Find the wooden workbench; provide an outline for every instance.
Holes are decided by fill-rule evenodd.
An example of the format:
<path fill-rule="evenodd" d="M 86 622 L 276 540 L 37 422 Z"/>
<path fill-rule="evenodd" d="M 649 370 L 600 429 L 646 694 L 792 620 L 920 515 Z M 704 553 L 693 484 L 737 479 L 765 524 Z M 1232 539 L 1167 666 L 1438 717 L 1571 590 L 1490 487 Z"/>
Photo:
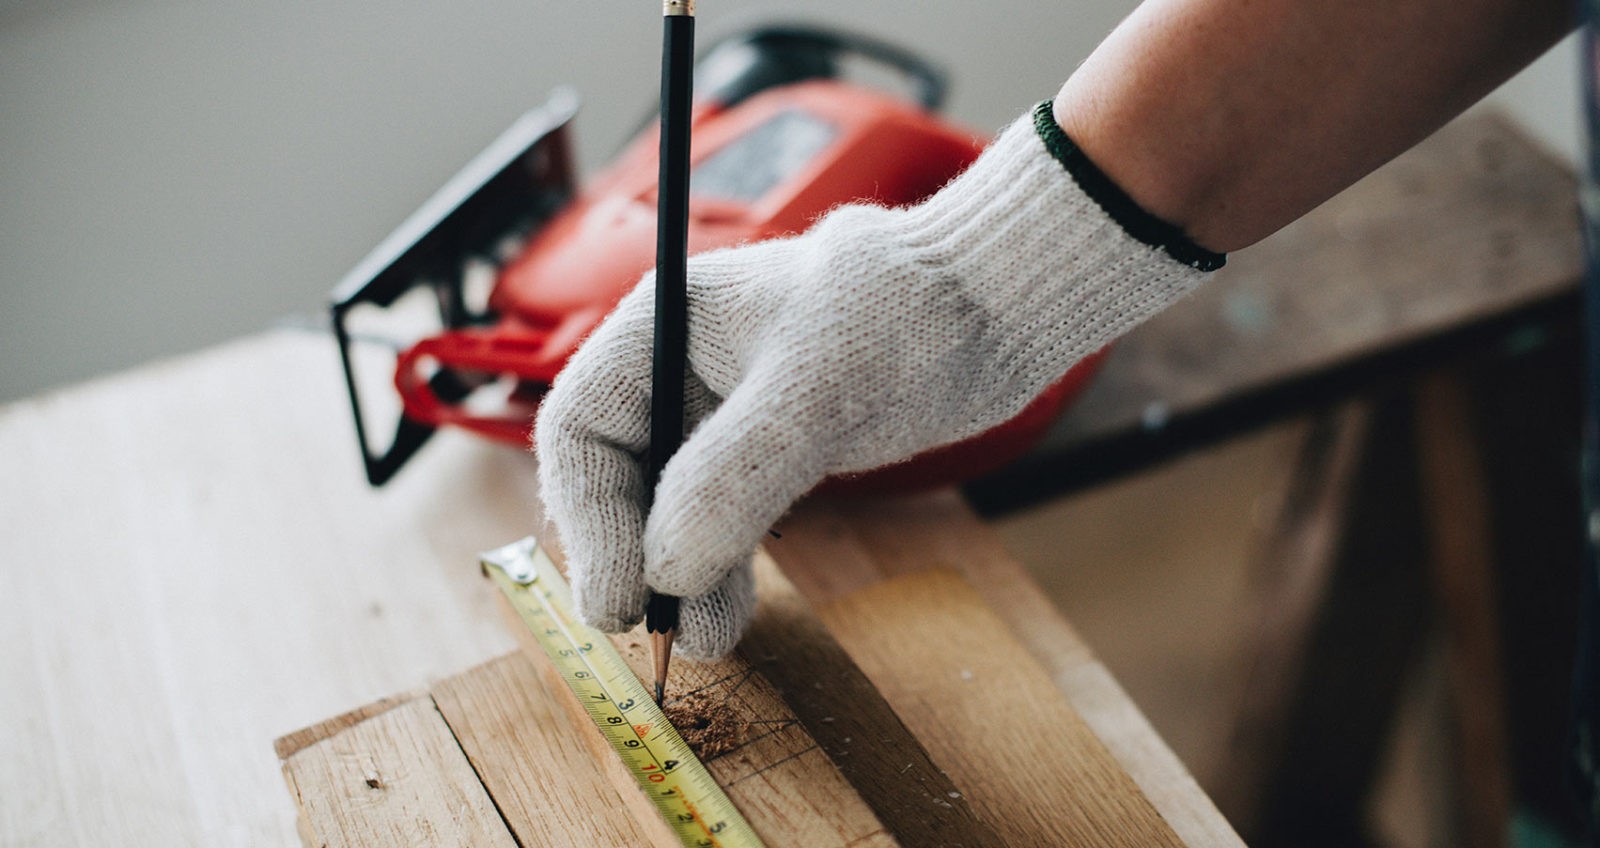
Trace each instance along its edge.
<path fill-rule="evenodd" d="M 0 842 L 27 845 L 291 844 L 295 839 L 294 811 L 271 746 L 274 738 L 395 693 L 411 691 L 513 649 L 476 564 L 476 552 L 528 533 L 534 506 L 533 465 L 528 455 L 445 433 L 386 489 L 371 491 L 359 474 L 331 340 L 318 332 L 283 330 L 8 407 L 0 417 L 6 484 L 0 494 L 5 568 L 0 573 L 0 715 L 7 751 L 0 758 Z M 1016 625 L 1010 645 L 1024 645 L 1176 834 L 1192 845 L 1238 844 L 1225 822 L 1101 665 L 959 501 L 945 494 L 862 507 L 849 519 L 858 534 L 912 528 L 988 572 L 979 585 Z M 826 532 L 796 535 L 788 544 L 851 544 Z"/>

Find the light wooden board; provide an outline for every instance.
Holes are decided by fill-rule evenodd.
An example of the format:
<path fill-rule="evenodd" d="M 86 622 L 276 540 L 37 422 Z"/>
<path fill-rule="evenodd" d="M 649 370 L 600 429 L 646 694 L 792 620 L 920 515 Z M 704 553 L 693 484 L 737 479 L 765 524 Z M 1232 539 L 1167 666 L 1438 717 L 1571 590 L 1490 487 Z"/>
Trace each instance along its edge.
<path fill-rule="evenodd" d="M 1051 681 L 1054 672 L 1096 668 L 1099 664 L 994 535 L 952 491 L 895 498 L 816 500 L 802 504 L 784 523 L 784 535 L 767 546 L 782 572 L 759 556 L 762 602 L 757 615 L 771 635 L 758 637 L 728 664 L 675 669 L 691 689 L 701 680 L 740 680 L 742 686 L 761 686 L 763 704 L 772 688 L 786 688 L 794 706 L 771 705 L 771 719 L 820 710 L 814 692 L 827 689 L 828 669 L 817 666 L 815 653 L 832 658 L 839 673 L 859 676 L 848 688 L 871 705 L 861 712 L 837 695 L 832 702 L 854 722 L 871 715 L 885 733 L 898 733 L 957 787 L 931 799 L 934 809 L 964 811 L 970 800 L 962 786 L 978 786 L 978 813 L 987 830 L 963 839 L 975 842 L 1112 845 L 1131 839 L 1152 845 L 1179 845 L 1183 840 Z M 1141 770 L 1183 773 L 1178 792 L 1165 793 L 1180 825 L 1206 845 L 1237 838 L 1201 793 L 1170 753 L 1141 759 Z M 950 651 L 934 633 L 911 624 L 954 619 L 946 638 L 970 638 L 973 645 L 989 644 L 984 666 L 1003 668 L 1009 676 L 997 684 L 939 690 L 938 709 L 926 709 L 930 694 L 902 675 L 907 668 L 931 678 L 971 675 L 972 652 Z M 996 706 L 986 693 L 1009 687 L 1026 694 L 1050 732 L 988 733 Z M 895 796 L 905 799 L 929 792 L 929 784 L 903 787 L 887 773 L 852 775 L 881 815 L 892 816 Z M 637 636 L 616 640 L 643 679 L 651 678 L 648 652 Z M 1015 767 L 1035 757 L 1070 763 L 1059 772 L 1035 776 Z M 790 684 L 776 687 L 762 676 L 748 674 L 753 650 L 774 658 L 760 670 Z M 781 775 L 774 786 L 791 790 L 823 772 Z M 907 592 L 924 592 L 920 606 L 878 587 L 893 580 Z M 958 569 L 970 579 L 948 583 L 944 569 Z M 819 720 L 811 733 L 837 732 Z M 1123 697 L 1119 713 L 1138 715 Z M 712 771 L 725 786 L 740 775 L 725 775 Z M 864 605 L 841 614 L 836 608 L 851 602 Z M 804 635 L 813 647 L 795 650 Z M 1006 610 L 1009 627 L 993 610 Z"/>
<path fill-rule="evenodd" d="M 1192 779 L 1164 747 L 1143 744 L 1151 732 L 1138 710 L 1110 708 L 1125 698 L 1069 625 L 1043 599 L 1030 577 L 953 493 L 945 492 L 891 499 L 805 503 L 783 526 L 784 539 L 768 547 L 800 589 L 818 607 L 821 618 L 938 759 L 937 743 L 977 731 L 940 728 L 935 719 L 949 709 L 970 709 L 973 722 L 994 706 L 984 701 L 988 686 L 971 686 L 982 668 L 1005 667 L 1018 678 L 1000 686 L 1051 684 L 1067 695 L 1071 709 L 1058 715 L 1047 702 L 1042 712 L 1063 724 L 1055 741 L 1078 740 L 1060 748 L 1000 736 L 990 751 L 1019 762 L 1037 755 L 1088 758 L 1088 771 L 1114 781 L 1131 778 L 1137 790 L 1115 792 L 1151 806 L 1164 824 L 1152 823 L 1144 811 L 1101 811 L 1097 818 L 1127 822 L 1154 845 L 1175 837 L 1188 845 L 1237 844 L 1237 838 L 1209 801 L 1201 803 Z M 939 597 L 940 614 L 917 613 L 915 606 L 887 613 L 907 617 L 881 629 L 861 627 L 860 610 L 848 606 L 897 581 L 931 575 L 930 585 L 904 584 L 900 591 L 922 591 Z M 1001 810 L 1007 791 L 996 791 L 986 818 L 999 829 L 1004 818 L 1012 829 L 1001 833 L 1012 842 L 1088 838 L 1083 831 L 1060 832 L 1051 828 L 1075 826 L 1069 815 L 1046 823 L 1012 809 Z M 971 653 L 942 646 L 942 640 L 961 640 L 964 626 L 980 633 L 1003 655 L 1029 659 L 975 662 Z M 943 636 L 922 629 L 927 644 L 897 641 L 897 627 L 940 626 L 945 614 L 959 617 Z M 927 693 L 905 668 L 954 684 L 937 689 L 939 708 L 927 713 Z M 1083 800 L 1089 809 L 1121 798 Z M 953 585 L 939 574 L 962 574 L 963 580 Z M 883 648 L 880 639 L 894 642 L 896 649 Z M 918 713 L 932 726 L 918 726 Z"/>
<path fill-rule="evenodd" d="M 426 808 L 414 799 L 432 792 L 459 805 L 464 783 L 480 783 L 498 818 L 488 825 L 510 833 L 519 845 L 613 844 L 675 846 L 627 775 L 605 768 L 616 759 L 588 730 L 563 682 L 542 662 L 520 651 L 449 678 L 421 694 L 388 699 L 281 738 L 278 747 L 290 788 L 301 808 L 305 845 L 349 844 L 354 833 L 368 846 L 410 846 L 419 822 L 439 815 L 450 833 L 461 817 L 455 806 Z M 750 743 L 706 763 L 770 846 L 843 846 L 885 848 L 898 844 L 875 820 L 834 764 L 863 759 L 861 775 L 903 792 L 892 795 L 905 845 L 1000 845 L 993 831 L 976 824 L 968 804 L 945 782 L 927 780 L 931 765 L 914 751 L 896 749 L 896 759 L 883 762 L 882 728 L 843 710 L 817 719 L 818 726 L 859 736 L 833 734 L 825 752 L 792 716 Z M 731 709 L 747 714 L 766 714 L 785 705 L 760 692 L 767 684 L 736 659 L 724 663 L 689 665 L 681 683 L 717 697 Z M 790 684 L 798 684 L 801 670 L 829 677 L 820 689 L 831 691 L 841 669 L 783 663 L 794 654 L 783 650 L 773 661 L 790 669 Z M 366 784 L 372 779 L 395 791 L 385 796 Z M 450 745 L 433 739 L 442 733 L 452 737 Z M 929 783 L 941 794 L 916 791 Z M 419 734 L 432 741 L 419 746 Z M 918 764 L 913 770 L 899 756 Z"/>
<path fill-rule="evenodd" d="M 961 789 L 1009 844 L 1127 845 L 1174 846 L 1182 843 L 1033 662 L 1015 660 L 1024 651 L 960 576 L 941 568 L 894 578 L 841 599 L 821 609 L 822 618 Z"/>
<path fill-rule="evenodd" d="M 997 539 L 953 492 L 937 492 L 898 498 L 804 503 L 783 525 L 783 539 L 768 546 L 803 595 L 819 608 L 898 576 L 941 567 L 961 574 L 989 608 L 1001 614 L 1010 634 L 1043 669 L 1095 735 L 1185 845 L 1241 845 L 1237 835 L 1106 670 L 1063 617 L 1045 599 L 1026 571 L 1006 552 Z M 842 632 L 835 634 L 864 668 L 869 667 Z"/>
<path fill-rule="evenodd" d="M 277 740 L 284 774 L 299 809 L 303 845 L 410 846 L 431 830 L 460 837 L 464 810 L 480 844 L 513 844 L 521 846 L 612 845 L 667 845 L 671 837 L 654 819 L 615 814 L 628 801 L 593 766 L 592 752 L 571 730 L 562 703 L 526 655 L 514 653 L 438 682 L 428 691 L 383 700 Z"/>
<path fill-rule="evenodd" d="M 820 605 L 815 615 L 767 557 L 757 558 L 762 598 L 752 635 L 735 657 L 713 663 L 678 662 L 671 685 L 681 695 L 703 694 L 753 725 L 772 727 L 733 751 L 706 760 L 708 768 L 770 846 L 894 844 L 891 831 L 906 844 L 1180 845 L 1185 844 L 997 613 L 971 584 L 941 559 L 972 554 L 971 545 L 919 534 L 919 518 L 933 515 L 963 538 L 989 533 L 952 499 L 936 496 L 886 502 L 889 509 L 857 524 L 858 510 L 811 505 L 786 524 L 783 548 L 790 572 L 811 586 Z M 588 829 L 620 816 L 648 825 L 654 814 L 563 685 L 519 620 L 506 616 L 538 670 L 539 733 L 498 734 L 501 745 L 461 742 L 494 797 L 518 797 L 526 792 L 494 789 L 537 781 L 529 768 L 570 770 L 567 810 L 534 819 L 536 833 L 581 818 Z M 519 699 L 479 697 L 445 710 L 452 726 L 512 727 L 512 717 L 474 715 Z M 649 653 L 637 631 L 613 639 L 642 678 L 650 678 Z M 588 755 L 545 751 L 542 738 L 554 728 L 571 750 L 575 739 L 587 740 Z M 989 565 L 967 569 L 985 580 L 1010 561 L 991 552 Z M 1201 831 L 1184 822 L 1206 844 L 1228 844 L 1231 834 Z M 1036 611 L 1019 602 L 1024 625 L 1046 623 Z M 1027 582 L 999 589 L 1000 597 L 1022 598 Z M 873 817 L 866 799 L 894 825 L 886 828 Z M 586 798 L 579 783 L 608 787 Z M 481 669 L 473 682 L 451 688 L 482 689 Z M 1093 662 L 1079 644 L 1075 661 Z M 855 586 L 838 582 L 843 574 L 854 575 Z"/>
<path fill-rule="evenodd" d="M 630 787 L 618 787 L 595 768 L 594 751 L 574 729 L 563 703 L 570 698 L 562 683 L 540 675 L 531 658 L 518 652 L 432 686 L 432 695 L 475 773 L 501 812 L 506 825 L 520 846 L 550 845 L 669 845 L 670 835 L 639 801 L 643 798 Z M 636 815 L 618 815 L 617 810 L 632 808 Z"/>
<path fill-rule="evenodd" d="M 793 713 L 885 826 L 905 845 L 959 844 L 968 848 L 1004 844 L 996 830 L 978 817 L 971 803 L 837 641 L 768 556 L 759 555 L 755 564 L 760 604 L 753 625 L 740 644 L 739 653 L 778 691 Z"/>
<path fill-rule="evenodd" d="M 749 735 L 732 751 L 703 758 L 708 770 L 769 846 L 848 846 L 958 844 L 973 847 L 1002 844 L 993 829 L 979 820 L 968 802 L 808 608 L 796 589 L 766 556 L 756 562 L 759 603 L 752 631 L 733 656 L 716 662 L 679 661 L 673 667 L 667 705 L 688 697 L 707 701 L 748 728 Z M 616 759 L 543 659 L 542 649 L 506 604 L 506 623 L 541 670 L 542 690 L 557 692 L 556 703 L 567 705 L 567 731 L 588 741 L 592 760 L 582 766 L 590 771 L 599 762 L 626 800 L 637 801 L 631 776 L 616 766 Z M 639 630 L 611 639 L 641 680 L 653 680 L 652 657 Z M 559 564 L 564 558 L 553 541 L 546 547 Z M 654 816 L 649 808 L 635 808 L 638 817 Z"/>
<path fill-rule="evenodd" d="M 335 848 L 342 846 L 399 845 L 446 848 L 469 845 L 487 848 L 516 848 L 517 844 L 507 832 L 493 804 L 461 752 L 458 742 L 430 699 L 418 697 L 298 750 L 283 769 L 317 844 Z"/>
<path fill-rule="evenodd" d="M 720 755 L 701 758 L 710 773 L 769 848 L 843 848 L 847 846 L 886 848 L 897 843 L 772 685 L 740 655 L 712 662 L 677 661 L 673 669 L 667 706 L 684 698 L 705 699 L 740 726 L 745 734 L 737 746 Z M 560 716 L 551 726 L 586 748 L 587 757 L 569 764 L 568 769 L 590 775 L 603 774 L 613 797 L 621 795 L 631 818 L 649 823 L 659 816 L 636 789 L 633 776 L 623 766 L 543 654 L 543 650 L 506 603 L 504 617 L 542 678 L 541 694 Z M 640 629 L 611 640 L 641 680 L 653 680 L 651 651 Z M 481 747 L 482 758 L 500 761 L 495 768 L 508 771 L 520 770 L 530 758 L 543 758 L 541 747 Z M 615 804 L 598 807 L 600 817 L 618 817 Z M 674 845 L 669 833 L 651 844 Z"/>

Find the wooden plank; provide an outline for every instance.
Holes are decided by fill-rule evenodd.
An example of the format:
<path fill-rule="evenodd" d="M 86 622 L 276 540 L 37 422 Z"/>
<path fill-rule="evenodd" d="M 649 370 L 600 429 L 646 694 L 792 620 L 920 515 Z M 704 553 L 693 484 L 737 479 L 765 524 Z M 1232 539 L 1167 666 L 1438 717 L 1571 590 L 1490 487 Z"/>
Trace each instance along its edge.
<path fill-rule="evenodd" d="M 818 609 L 897 575 L 913 575 L 924 569 L 947 568 L 962 574 L 991 610 L 1003 611 L 1011 637 L 1026 649 L 1009 662 L 1033 658 L 1162 817 L 1187 846 L 1242 846 L 1235 832 L 1112 677 L 996 537 L 953 491 L 943 491 L 893 498 L 836 501 L 812 500 L 800 505 L 782 527 L 783 539 L 769 544 L 769 550 L 801 593 Z M 949 659 L 926 649 L 902 661 L 933 667 Z M 835 633 L 865 670 L 867 665 L 841 633 Z M 898 711 L 901 705 L 885 690 L 885 697 Z"/>
<path fill-rule="evenodd" d="M 898 714 L 898 721 L 879 720 L 876 733 L 895 735 L 905 726 L 956 786 L 944 792 L 951 813 L 970 803 L 961 780 L 995 780 L 1011 789 L 1025 784 L 996 777 L 1036 751 L 1035 746 L 996 749 L 982 722 L 959 725 L 938 750 L 906 716 L 908 690 L 887 685 L 877 669 L 887 658 L 877 652 L 871 624 L 894 619 L 896 613 L 861 618 L 854 629 L 840 632 L 822 612 L 829 603 L 856 596 L 893 576 L 918 574 L 948 561 L 967 571 L 992 596 L 940 595 L 956 604 L 948 611 L 936 604 L 925 612 L 936 619 L 949 612 L 997 625 L 1005 639 L 994 644 L 991 660 L 1017 668 L 1022 680 L 1046 685 L 1030 694 L 1068 729 L 1042 749 L 1086 758 L 1107 781 L 1087 784 L 1091 791 L 1111 789 L 1126 796 L 1099 802 L 1055 792 L 1056 783 L 1029 784 L 1035 792 L 977 812 L 983 823 L 1004 841 L 1015 843 L 1089 832 L 1020 829 L 999 819 L 1037 823 L 1057 820 L 1054 806 L 1071 806 L 1097 827 L 1108 828 L 1128 809 L 1140 811 L 1129 832 L 1160 834 L 1155 844 L 1179 844 L 1179 839 L 1051 681 L 1054 672 L 1029 663 L 1029 651 L 1014 641 L 1019 633 L 1053 664 L 1093 665 L 1088 651 L 998 540 L 951 491 L 911 497 L 849 501 L 845 509 L 823 501 L 803 505 L 785 525 L 784 538 L 771 546 L 784 565 L 781 574 L 760 565 L 763 595 L 758 617 L 787 617 L 785 632 L 757 642 L 762 657 L 783 652 L 800 664 L 807 661 L 793 639 L 808 633 L 813 651 L 861 664 L 859 669 L 838 667 L 839 681 L 863 674 L 862 689 L 873 689 L 889 709 L 852 711 L 855 721 Z M 1127 751 L 1138 751 L 1138 766 L 1201 845 L 1236 844 L 1236 837 L 1169 752 L 1148 756 L 1150 746 L 1126 745 Z M 778 697 L 773 682 L 749 673 L 748 652 L 740 652 L 726 669 L 713 664 L 675 664 L 674 673 L 692 675 L 673 684 L 693 689 L 708 667 L 714 680 L 747 680 Z M 860 795 L 878 800 L 877 814 L 899 821 L 907 811 L 890 800 L 930 792 L 930 784 L 885 788 L 872 783 L 888 774 L 856 774 Z M 1080 676 L 1085 691 L 1118 708 L 1102 715 L 1137 713 L 1108 677 Z M 641 637 L 634 633 L 614 640 L 642 679 L 651 679 L 650 657 Z M 954 670 L 952 658 L 928 648 L 898 658 L 919 668 Z M 1147 739 L 1153 735 L 1141 717 L 1131 723 L 1120 717 L 1124 739 Z M 814 698 L 819 682 L 812 680 L 813 693 L 791 684 L 792 701 L 820 709 Z M 984 600 L 1012 613 L 1010 629 L 983 605 Z M 807 596 L 824 631 L 791 595 Z M 793 716 L 796 706 L 773 704 L 771 716 Z M 983 845 L 991 834 L 974 829 L 966 838 Z M 725 786 L 739 777 L 712 771 Z M 968 703 L 976 717 L 984 708 L 975 697 Z M 900 636 L 885 629 L 881 639 L 893 643 Z M 774 662 L 778 677 L 795 672 Z M 976 771 L 957 775 L 955 762 Z M 938 825 L 972 827 L 960 819 Z"/>
<path fill-rule="evenodd" d="M 896 839 L 908 846 L 945 844 L 974 847 L 1004 844 L 992 827 L 978 818 L 969 801 L 824 626 L 774 563 L 764 552 L 755 559 L 759 607 L 749 632 L 740 643 L 739 652 L 770 683 L 848 781 Z"/>
<path fill-rule="evenodd" d="M 536 846 L 592 845 L 669 846 L 675 842 L 653 809 L 621 794 L 642 797 L 634 787 L 614 785 L 596 766 L 593 751 L 571 725 L 571 715 L 560 704 L 572 696 L 563 683 L 541 676 L 532 658 L 518 651 L 433 685 L 432 697 L 472 766 L 521 848 Z M 621 815 L 623 808 L 645 815 Z"/>
<path fill-rule="evenodd" d="M 1030 660 L 1006 627 L 957 573 L 936 568 L 892 578 L 819 607 L 819 616 L 962 791 L 1008 843 L 1022 845 L 1182 845 L 1177 836 L 1057 691 L 1044 671 Z"/>
<path fill-rule="evenodd" d="M 309 844 L 334 848 L 345 846 L 412 848 L 473 846 L 512 848 L 517 846 L 431 699 L 423 697 L 406 702 L 299 750 L 284 761 L 284 774 L 301 809 L 306 830 L 316 838 Z"/>
<path fill-rule="evenodd" d="M 713 711 L 727 717 L 739 735 L 737 744 L 725 751 L 700 756 L 709 771 L 768 847 L 889 846 L 898 844 L 773 687 L 739 654 L 711 662 L 674 662 L 667 708 L 691 699 L 712 705 Z M 503 617 L 535 664 L 547 690 L 563 695 L 553 700 L 567 714 L 559 726 L 586 742 L 589 769 L 598 764 L 636 819 L 643 821 L 658 817 L 628 771 L 566 687 L 508 601 L 502 603 Z M 611 638 L 621 654 L 643 681 L 653 679 L 652 658 L 641 629 Z M 559 550 L 550 549 L 553 560 L 562 561 Z"/>
<path fill-rule="evenodd" d="M 775 730 L 726 755 L 706 759 L 708 768 L 759 832 L 764 822 L 803 822 L 814 816 L 840 820 L 838 839 L 884 841 L 915 845 L 944 843 L 974 846 L 998 844 L 994 830 L 977 818 L 969 805 L 809 609 L 797 590 L 764 553 L 756 559 L 759 602 L 754 626 L 731 659 L 716 663 L 675 662 L 668 706 L 685 696 L 708 699 L 734 710 L 742 722 Z M 641 680 L 653 680 L 652 657 L 638 632 L 612 639 Z M 539 659 L 543 654 L 519 620 L 505 616 L 527 652 Z M 822 844 L 828 833 L 811 833 L 807 824 L 794 837 L 802 844 Z M 564 570 L 564 556 L 557 543 L 545 547 Z M 596 752 L 614 759 L 595 733 Z M 759 783 L 743 785 L 759 774 Z"/>
<path fill-rule="evenodd" d="M 1265 241 L 1230 256 L 1228 265 L 1186 301 L 1158 315 L 1117 342 L 1096 380 L 1031 457 L 966 489 L 986 514 L 993 514 L 1141 467 L 1195 446 L 1208 444 L 1343 395 L 1364 392 L 1401 372 L 1474 352 L 1527 324 L 1569 320 L 1583 268 L 1574 176 L 1502 120 L 1479 114 L 1457 121 Z"/>
<path fill-rule="evenodd" d="M 739 658 L 712 664 L 685 663 L 674 683 L 687 693 L 708 693 L 744 716 L 771 715 L 784 704 L 775 695 L 782 688 L 807 716 L 779 719 L 783 731 L 814 727 L 826 735 L 821 744 L 793 734 L 782 747 L 762 749 L 776 733 L 707 761 L 707 765 L 771 845 L 894 844 L 890 832 L 911 844 L 1181 844 L 1057 691 L 966 583 L 946 570 L 913 571 L 876 586 L 848 593 L 830 606 L 852 638 L 877 643 L 886 657 L 898 657 L 917 677 L 924 672 L 949 677 L 956 666 L 995 667 L 995 679 L 963 680 L 957 693 L 915 692 L 906 678 L 890 681 L 896 705 L 910 705 L 922 725 L 903 724 L 764 556 L 758 563 L 763 606 L 743 653 L 760 657 L 761 675 Z M 539 833 L 582 831 L 614 819 L 633 791 L 631 778 L 619 769 L 602 779 L 595 767 L 616 760 L 595 734 L 572 733 L 588 723 L 556 677 L 539 663 L 506 658 L 434 686 L 434 697 L 479 776 L 522 844 L 538 844 Z M 965 653 L 943 658 L 956 664 L 924 663 L 928 632 L 905 627 L 906 613 L 928 623 L 947 622 L 970 639 Z M 850 789 L 875 798 L 896 828 L 859 834 L 833 832 L 855 801 Z M 993 691 L 1007 692 L 1030 707 L 1028 719 L 996 733 Z M 617 637 L 639 672 L 649 667 L 642 639 Z M 853 776 L 833 793 L 817 780 L 831 767 Z M 1055 762 L 1053 773 L 1041 777 L 1017 764 L 1039 758 Z M 566 798 L 560 811 L 547 810 L 549 797 Z M 632 843 L 669 844 L 637 833 Z M 756 705 L 739 702 L 745 691 L 757 692 Z M 754 794 L 747 788 L 756 776 L 767 784 Z M 932 756 L 918 740 L 939 739 Z M 923 594 L 902 598 L 907 587 Z M 637 805 L 625 819 L 640 817 Z"/>

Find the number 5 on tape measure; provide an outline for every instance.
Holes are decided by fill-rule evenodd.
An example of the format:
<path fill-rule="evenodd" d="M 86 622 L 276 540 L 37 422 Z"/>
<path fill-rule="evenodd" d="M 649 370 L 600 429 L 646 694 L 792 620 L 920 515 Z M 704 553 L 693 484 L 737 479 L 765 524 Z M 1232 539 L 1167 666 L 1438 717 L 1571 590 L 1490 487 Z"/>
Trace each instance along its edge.
<path fill-rule="evenodd" d="M 610 745 L 683 845 L 698 848 L 745 848 L 763 843 L 667 719 L 646 689 L 606 636 L 580 623 L 573 614 L 570 590 L 557 568 L 533 537 L 529 537 L 480 556 L 485 572 L 504 594 Z"/>

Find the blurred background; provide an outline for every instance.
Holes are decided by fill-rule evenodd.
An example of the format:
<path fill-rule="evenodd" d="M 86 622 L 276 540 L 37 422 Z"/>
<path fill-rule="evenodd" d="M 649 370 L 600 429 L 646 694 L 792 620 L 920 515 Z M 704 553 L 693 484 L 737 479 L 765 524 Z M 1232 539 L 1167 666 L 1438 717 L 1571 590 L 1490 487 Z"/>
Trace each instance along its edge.
<path fill-rule="evenodd" d="M 654 15 L 621 14 L 619 5 L 501 0 L 462 4 L 408 0 L 383 4 L 207 3 L 166 0 L 0 0 L 0 340 L 0 402 L 250 333 L 288 316 L 319 313 L 333 283 L 460 166 L 557 84 L 572 84 L 586 102 L 575 128 L 584 170 L 603 165 L 654 102 L 658 34 Z M 898 41 L 946 65 L 952 78 L 949 114 L 976 128 L 992 131 L 1055 90 L 1072 69 L 1136 2 L 1121 0 L 870 3 L 818 0 L 804 5 L 806 16 Z M 1570 158 L 1577 149 L 1576 55 L 1570 40 L 1489 100 L 1509 112 L 1552 150 Z M 701 18 L 703 42 L 751 22 L 792 14 L 792 3 L 712 4 Z"/>

